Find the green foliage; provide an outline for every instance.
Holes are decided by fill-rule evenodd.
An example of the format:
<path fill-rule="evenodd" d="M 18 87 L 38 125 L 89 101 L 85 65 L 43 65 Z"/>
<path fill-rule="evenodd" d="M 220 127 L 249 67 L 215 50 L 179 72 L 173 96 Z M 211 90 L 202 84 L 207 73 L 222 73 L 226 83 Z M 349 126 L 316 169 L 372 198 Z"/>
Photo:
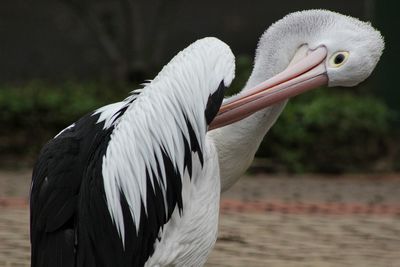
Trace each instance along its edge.
<path fill-rule="evenodd" d="M 366 96 L 354 95 L 349 92 L 337 91 L 333 89 L 322 88 L 290 101 L 276 124 L 264 140 L 259 151 L 258 156 L 270 158 L 273 162 L 272 169 L 281 169 L 293 172 L 338 172 L 362 170 L 366 171 L 374 169 L 377 162 L 388 155 L 388 142 L 393 134 L 390 125 L 392 114 L 385 104 L 377 98 Z"/>
<path fill-rule="evenodd" d="M 245 55 L 239 55 L 236 59 L 236 65 L 235 78 L 227 91 L 227 96 L 230 96 L 238 93 L 245 85 L 251 73 L 253 61 L 249 56 Z"/>
<path fill-rule="evenodd" d="M 126 97 L 128 90 L 123 90 L 119 88 L 106 89 L 105 85 L 94 83 L 76 83 L 70 82 L 59 85 L 55 85 L 39 82 L 33 82 L 21 86 L 11 85 L 6 85 L 0 86 L 0 122 L 4 127 L 0 131 L 0 148 L 2 152 L 17 154 L 36 153 L 39 148 L 49 139 L 62 129 L 69 125 L 85 114 L 99 107 L 122 99 Z"/>
<path fill-rule="evenodd" d="M 59 123 L 63 124 L 68 121 L 74 121 L 83 114 L 105 104 L 113 102 L 122 97 L 120 90 L 113 91 L 112 89 L 105 90 L 104 86 L 93 83 L 66 83 L 59 86 L 53 86 L 38 82 L 32 82 L 23 86 L 4 86 L 0 87 L 0 109 L 2 122 L 9 126 L 16 126 L 22 123 L 35 124 L 44 121 L 48 124 Z"/>
<path fill-rule="evenodd" d="M 307 172 L 328 172 L 374 170 L 377 162 L 392 155 L 393 168 L 400 168 L 395 162 L 400 159 L 400 154 L 391 122 L 392 116 L 390 111 L 384 103 L 377 98 L 353 94 L 349 91 L 322 88 L 291 100 L 276 124 L 267 135 L 258 152 L 258 156 L 268 158 L 271 165 L 266 167 L 274 171 Z M 0 130 L 0 145 L 1 155 L 8 158 L 12 155 L 35 157 L 43 144 L 61 130 L 75 121 L 83 115 L 101 106 L 124 99 L 132 88 L 123 88 L 97 83 L 75 83 L 71 82 L 57 85 L 39 82 L 33 82 L 22 86 L 0 86 L 0 122 L 3 126 Z M 237 72 L 235 81 L 227 93 L 231 94 L 238 92 L 245 84 L 250 73 L 252 61 L 247 57 L 238 57 L 237 62 Z M 5 160 L 0 155 L 0 163 Z"/>

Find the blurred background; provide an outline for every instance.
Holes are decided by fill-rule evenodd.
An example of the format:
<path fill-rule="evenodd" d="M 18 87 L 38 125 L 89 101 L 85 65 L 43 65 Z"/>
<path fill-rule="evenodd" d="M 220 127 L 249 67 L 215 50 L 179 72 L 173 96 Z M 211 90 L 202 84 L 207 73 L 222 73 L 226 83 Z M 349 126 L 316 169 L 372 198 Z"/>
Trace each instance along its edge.
<path fill-rule="evenodd" d="M 328 9 L 369 21 L 382 32 L 386 42 L 384 54 L 373 75 L 364 83 L 353 89 L 322 88 L 293 99 L 264 140 L 248 176 L 226 196 L 227 202 L 236 198 L 241 204 L 255 201 L 287 203 L 279 208 L 272 206 L 271 210 L 286 215 L 292 203 L 315 202 L 314 210 L 322 209 L 321 203 L 362 203 L 369 205 L 400 204 L 398 174 L 400 167 L 400 93 L 397 80 L 400 58 L 400 22 L 398 18 L 399 2 L 394 0 L 278 1 L 255 0 L 251 1 L 223 0 L 215 1 L 147 0 L 1 0 L 0 5 L 0 126 L 0 204 L 3 208 L 0 223 L 0 235 L 3 239 L 0 255 L 0 265 L 19 263 L 26 264 L 29 254 L 27 215 L 26 206 L 18 200 L 27 198 L 31 168 L 42 145 L 61 130 L 85 114 L 103 105 L 123 99 L 147 79 L 152 79 L 175 54 L 197 39 L 207 36 L 216 36 L 231 46 L 237 61 L 236 78 L 229 93 L 233 94 L 243 87 L 251 72 L 256 45 L 261 34 L 274 22 L 291 12 L 317 8 Z M 291 229 L 311 227 L 310 235 L 303 235 L 305 241 L 325 229 L 324 224 L 333 221 L 321 215 L 297 217 L 274 215 L 270 217 L 243 217 L 242 212 L 222 216 L 222 236 L 217 244 L 220 254 L 213 255 L 211 266 L 225 266 L 220 257 L 238 253 L 224 254 L 232 242 L 240 248 L 255 243 L 245 239 L 251 232 L 241 235 L 236 232 L 259 220 L 261 225 L 285 225 Z M 369 221 L 368 217 L 354 217 L 357 223 L 367 220 L 365 233 L 371 236 L 353 236 L 361 247 L 374 236 L 372 229 L 387 229 L 396 240 L 379 239 L 383 234 L 377 230 L 378 243 L 373 243 L 371 250 L 357 254 L 362 258 L 372 251 L 381 256 L 389 255 L 385 266 L 400 266 L 400 259 L 388 254 L 392 247 L 400 245 L 400 225 L 395 219 Z M 281 250 L 274 255 L 277 260 L 288 259 L 271 266 L 297 266 L 299 255 L 293 258 L 286 249 L 291 236 L 283 236 Z M 264 248 L 256 247 L 254 251 L 241 257 L 260 257 L 260 262 L 243 260 L 242 265 L 251 262 L 250 266 L 263 266 L 266 262 Z M 327 240 L 355 234 L 347 228 L 359 228 L 340 216 L 344 232 L 338 232 Z M 333 266 L 346 266 L 339 244 L 337 257 L 332 259 Z M 325 251 L 317 257 L 322 262 L 329 262 L 330 253 Z M 233 224 L 234 220 L 245 221 L 247 226 Z M 266 186 L 263 192 L 253 191 L 261 185 Z M 14 252 L 18 260 L 10 261 Z M 228 210 L 236 205 L 231 203 L 226 206 Z M 317 250 L 325 245 L 320 245 L 309 250 Z M 273 235 L 280 236 L 279 228 Z M 221 242 L 229 242 L 220 248 Z M 11 231 L 18 235 L 10 236 Z M 370 266 L 366 263 L 359 266 Z"/>
<path fill-rule="evenodd" d="M 292 100 L 260 149 L 258 156 L 265 159 L 256 165 L 270 172 L 335 172 L 392 171 L 400 169 L 400 158 L 398 141 L 400 122 L 400 91 L 395 80 L 400 59 L 400 23 L 397 17 L 398 2 L 369 0 L 337 1 L 254 1 L 250 4 L 244 1 L 164 1 L 160 0 L 140 1 L 118 0 L 40 0 L 3 0 L 0 4 L 0 118 L 2 126 L 0 132 L 0 164 L 6 167 L 17 165 L 31 165 L 43 143 L 84 114 L 106 104 L 122 99 L 132 90 L 138 88 L 144 80 L 153 78 L 162 67 L 178 52 L 197 39 L 207 36 L 215 36 L 229 44 L 237 58 L 237 77 L 229 93 L 240 90 L 247 80 L 252 67 L 255 48 L 259 37 L 271 23 L 294 11 L 315 8 L 325 8 L 372 22 L 374 26 L 381 30 L 386 40 L 386 49 L 380 63 L 370 79 L 357 89 L 321 89 Z"/>

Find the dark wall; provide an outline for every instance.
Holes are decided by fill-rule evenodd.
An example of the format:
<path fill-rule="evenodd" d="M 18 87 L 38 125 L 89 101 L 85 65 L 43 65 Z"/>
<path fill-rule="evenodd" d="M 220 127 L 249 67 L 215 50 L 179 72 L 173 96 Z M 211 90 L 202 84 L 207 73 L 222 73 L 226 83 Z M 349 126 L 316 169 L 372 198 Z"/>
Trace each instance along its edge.
<path fill-rule="evenodd" d="M 300 1 L 287 0 L 273 1 L 260 0 L 244 1 L 235 0 L 231 1 L 220 1 L 207 0 L 203 1 L 187 1 L 184 6 L 184 10 L 179 18 L 180 22 L 178 26 L 170 36 L 174 39 L 181 39 L 185 41 L 184 45 L 198 38 L 206 36 L 215 36 L 220 38 L 231 46 L 235 54 L 246 53 L 253 54 L 258 40 L 261 34 L 273 23 L 289 13 L 307 9 L 327 9 L 360 18 L 365 20 L 366 14 L 364 7 L 364 0 L 359 0 L 347 1 L 343 0 L 329 1 L 306 0 Z M 172 49 L 167 50 L 171 53 Z"/>
<path fill-rule="evenodd" d="M 39 79 L 49 79 L 56 80 L 72 78 L 90 79 L 107 74 L 107 59 L 93 37 L 93 33 L 89 31 L 84 23 L 60 1 L 54 0 L 0 0 L 0 82 Z M 177 52 L 198 38 L 209 36 L 216 36 L 230 44 L 235 54 L 253 54 L 258 39 L 262 32 L 273 22 L 294 11 L 315 8 L 325 8 L 364 19 L 368 16 L 367 1 L 359 0 L 350 1 L 346 0 L 324 1 L 311 0 L 295 1 L 290 0 L 270 1 L 255 0 L 251 1 L 225 0 L 205 0 L 203 1 L 182 1 L 178 8 L 172 12 L 176 13 L 174 22 L 168 26 L 168 33 L 166 42 L 159 59 L 160 64 L 164 64 Z"/>
<path fill-rule="evenodd" d="M 68 9 L 56 1 L 18 0 L 1 0 L 0 5 L 0 81 L 28 80 L 41 78 L 56 79 L 61 79 L 74 76 L 81 77 L 87 77 L 99 73 L 105 63 L 89 31 L 78 20 L 73 18 Z"/>
<path fill-rule="evenodd" d="M 400 55 L 400 17 L 399 19 L 400 1 L 389 0 L 387 1 L 377 1 L 375 19 L 379 28 L 382 32 L 385 38 L 385 50 L 381 60 L 380 65 L 376 72 L 375 87 L 377 88 L 376 93 L 384 97 L 386 101 L 393 110 L 397 110 L 398 115 L 395 119 L 400 128 L 400 87 L 398 84 Z"/>

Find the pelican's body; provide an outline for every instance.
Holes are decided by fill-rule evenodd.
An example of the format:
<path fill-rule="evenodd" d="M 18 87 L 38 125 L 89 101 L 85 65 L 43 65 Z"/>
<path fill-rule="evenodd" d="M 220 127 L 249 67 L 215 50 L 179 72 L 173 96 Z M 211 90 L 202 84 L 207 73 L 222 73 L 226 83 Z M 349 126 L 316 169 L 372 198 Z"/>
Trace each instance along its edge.
<path fill-rule="evenodd" d="M 218 160 L 214 144 L 206 136 L 207 127 L 217 113 L 223 98 L 224 91 L 234 77 L 234 57 L 227 45 L 214 38 L 205 38 L 193 44 L 176 56 L 159 74 L 154 80 L 143 89 L 123 101 L 106 106 L 84 117 L 60 133 L 43 148 L 33 173 L 31 196 L 31 222 L 32 266 L 45 267 L 74 266 L 203 266 L 216 239 L 218 219 L 220 184 Z"/>
<path fill-rule="evenodd" d="M 174 58 L 149 85 L 123 101 L 106 106 L 84 117 L 61 132 L 43 148 L 33 173 L 31 193 L 31 224 L 32 266 L 48 267 L 87 266 L 203 266 L 216 239 L 220 191 L 229 188 L 249 166 L 263 137 L 278 117 L 288 98 L 325 84 L 352 86 L 366 79 L 374 68 L 382 52 L 383 42 L 380 34 L 369 25 L 333 12 L 316 10 L 291 14 L 275 24 L 262 36 L 257 51 L 253 72 L 245 88 L 240 94 L 229 99 L 221 106 L 224 90 L 234 78 L 234 58 L 228 46 L 215 38 L 206 38 L 194 43 Z"/>

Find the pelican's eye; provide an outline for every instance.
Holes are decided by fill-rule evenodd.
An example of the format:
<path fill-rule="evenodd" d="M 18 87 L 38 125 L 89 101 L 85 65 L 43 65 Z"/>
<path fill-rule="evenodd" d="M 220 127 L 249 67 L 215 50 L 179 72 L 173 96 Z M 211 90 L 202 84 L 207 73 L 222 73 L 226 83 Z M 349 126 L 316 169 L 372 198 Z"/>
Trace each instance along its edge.
<path fill-rule="evenodd" d="M 330 67 L 338 68 L 339 67 L 343 65 L 347 60 L 349 56 L 349 52 L 341 51 L 343 52 L 337 52 L 330 57 L 329 63 Z"/>

